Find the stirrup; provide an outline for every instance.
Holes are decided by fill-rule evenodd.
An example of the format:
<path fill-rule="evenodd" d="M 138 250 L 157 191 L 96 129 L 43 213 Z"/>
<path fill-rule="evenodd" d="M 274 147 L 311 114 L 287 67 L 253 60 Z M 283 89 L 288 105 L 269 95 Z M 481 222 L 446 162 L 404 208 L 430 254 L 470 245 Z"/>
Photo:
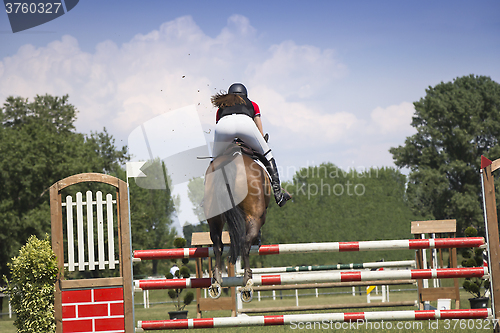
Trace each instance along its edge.
<path fill-rule="evenodd" d="M 278 207 L 283 207 L 286 203 L 287 201 L 291 199 L 291 195 L 286 191 L 285 190 L 281 190 L 279 195 L 275 195 L 275 197 L 276 203 L 280 206 Z"/>

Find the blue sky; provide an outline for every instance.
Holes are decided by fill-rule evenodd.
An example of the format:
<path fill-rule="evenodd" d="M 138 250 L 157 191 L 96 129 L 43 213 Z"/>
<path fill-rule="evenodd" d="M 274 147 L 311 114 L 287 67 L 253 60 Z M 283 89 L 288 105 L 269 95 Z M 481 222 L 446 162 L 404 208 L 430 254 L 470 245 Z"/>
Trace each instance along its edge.
<path fill-rule="evenodd" d="M 209 104 L 209 96 L 237 81 L 247 84 L 249 97 L 261 106 L 264 130 L 270 133 L 270 143 L 284 179 L 289 179 L 301 167 L 331 162 L 343 169 L 394 166 L 388 148 L 404 144 L 405 137 L 415 133 L 410 125 L 414 102 L 425 96 L 425 88 L 465 75 L 485 75 L 500 83 L 500 1 L 252 1 L 109 1 L 84 0 L 68 13 L 46 24 L 15 34 L 11 32 L 6 12 L 0 13 L 0 101 L 11 95 L 33 98 L 36 94 L 70 95 L 70 101 L 80 110 L 76 129 L 81 132 L 100 131 L 104 126 L 116 138 L 118 145 L 127 144 L 129 134 L 143 123 L 163 113 L 196 104 L 207 139 L 212 135 L 214 110 Z"/>

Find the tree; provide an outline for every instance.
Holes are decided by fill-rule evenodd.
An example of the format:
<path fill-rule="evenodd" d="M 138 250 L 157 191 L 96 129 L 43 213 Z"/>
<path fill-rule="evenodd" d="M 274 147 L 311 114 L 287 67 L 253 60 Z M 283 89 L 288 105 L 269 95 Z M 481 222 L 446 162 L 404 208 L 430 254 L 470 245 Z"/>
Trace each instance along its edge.
<path fill-rule="evenodd" d="M 202 221 L 206 220 L 202 204 L 204 196 L 204 177 L 197 177 L 199 178 L 194 178 L 189 181 L 188 186 L 188 197 L 192 203 L 193 207 L 193 212 L 198 217 L 198 221 Z"/>
<path fill-rule="evenodd" d="M 426 90 L 426 96 L 414 103 L 415 109 L 412 125 L 417 130 L 416 134 L 407 138 L 404 146 L 389 149 L 397 166 L 410 168 L 408 191 L 408 199 L 414 212 L 430 219 L 457 219 L 458 232 L 462 232 L 466 227 L 471 225 L 484 232 L 481 204 L 481 193 L 479 173 L 481 155 L 494 159 L 500 157 L 500 147 L 498 143 L 500 136 L 500 85 L 488 77 L 470 75 L 454 79 L 453 82 L 441 83 Z"/>
<path fill-rule="evenodd" d="M 262 229 L 262 244 L 275 244 L 325 242 L 336 242 L 395 239 L 408 239 L 411 221 L 421 220 L 421 216 L 415 216 L 408 206 L 405 196 L 406 176 L 394 168 L 374 168 L 357 171 L 353 169 L 346 171 L 330 163 L 324 163 L 318 166 L 300 169 L 295 175 L 292 183 L 284 182 L 283 187 L 292 194 L 292 201 L 280 208 L 272 199 L 268 209 L 266 221 Z M 305 253 L 285 254 L 277 256 L 251 256 L 251 267 L 262 267 L 292 265 L 319 265 L 343 263 L 355 263 L 384 260 L 405 260 L 414 258 L 414 251 L 396 251 L 384 250 L 382 251 L 327 253 Z"/>
<path fill-rule="evenodd" d="M 32 235 L 42 236 L 46 233 L 50 233 L 50 214 L 48 190 L 52 184 L 68 176 L 84 172 L 96 172 L 115 174 L 121 169 L 120 164 L 129 159 L 126 146 L 118 150 L 114 145 L 114 140 L 105 130 L 87 135 L 76 132 L 74 125 L 77 113 L 76 108 L 68 102 L 69 96 L 57 97 L 47 95 L 41 96 L 37 95 L 31 103 L 27 98 L 15 97 L 8 97 L 0 111 L 0 275 L 9 275 L 6 263 Z"/>
<path fill-rule="evenodd" d="M 175 210 L 174 201 L 170 191 L 171 183 L 166 171 L 165 165 L 158 159 L 152 161 L 148 161 L 141 169 L 146 174 L 146 178 L 135 178 L 135 181 L 130 181 L 130 197 L 132 238 L 133 242 L 133 249 L 150 249 L 171 248 L 174 244 L 174 240 L 176 237 L 176 229 L 170 228 L 173 222 L 171 217 Z M 140 275 L 149 274 L 158 275 L 161 270 L 165 270 L 166 266 L 159 269 L 157 259 L 150 262 L 146 262 L 134 265 L 134 275 Z"/>
<path fill-rule="evenodd" d="M 195 225 L 193 225 L 188 222 L 185 223 L 183 227 L 183 232 L 184 236 L 187 241 L 187 246 L 190 247 L 191 246 L 192 234 L 194 232 L 209 232 L 209 227 L 205 217 L 203 206 L 204 192 L 204 177 L 198 177 L 190 180 L 188 184 L 188 196 L 193 206 L 193 211 L 197 218 L 200 223 Z"/>

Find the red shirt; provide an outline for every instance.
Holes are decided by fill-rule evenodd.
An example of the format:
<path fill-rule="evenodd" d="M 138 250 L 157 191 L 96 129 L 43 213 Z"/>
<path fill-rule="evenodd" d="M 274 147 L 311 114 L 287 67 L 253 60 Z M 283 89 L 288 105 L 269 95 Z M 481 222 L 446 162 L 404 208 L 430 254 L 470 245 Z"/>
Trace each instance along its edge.
<path fill-rule="evenodd" d="M 254 116 L 252 117 L 259 116 L 260 116 L 260 111 L 259 107 L 256 103 L 252 101 L 252 103 L 254 110 Z M 216 115 L 216 122 L 217 124 L 220 119 L 219 114 L 219 110 L 221 109 L 218 109 Z"/>

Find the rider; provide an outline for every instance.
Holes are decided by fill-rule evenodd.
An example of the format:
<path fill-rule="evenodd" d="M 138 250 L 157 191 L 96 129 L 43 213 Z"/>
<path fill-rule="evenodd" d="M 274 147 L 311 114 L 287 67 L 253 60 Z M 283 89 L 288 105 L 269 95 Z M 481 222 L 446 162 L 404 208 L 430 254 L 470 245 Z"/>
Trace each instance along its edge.
<path fill-rule="evenodd" d="M 290 194 L 281 189 L 277 167 L 270 149 L 264 137 L 262 126 L 260 110 L 257 104 L 249 100 L 247 96 L 247 90 L 243 84 L 239 83 L 234 83 L 229 88 L 227 94 L 217 94 L 211 97 L 211 101 L 214 106 L 218 107 L 216 118 L 216 122 L 214 138 L 213 156 L 217 156 L 221 155 L 236 137 L 242 140 L 257 152 L 265 156 L 268 162 L 266 168 L 271 178 L 271 183 L 277 204 L 281 207 L 291 198 Z"/>

